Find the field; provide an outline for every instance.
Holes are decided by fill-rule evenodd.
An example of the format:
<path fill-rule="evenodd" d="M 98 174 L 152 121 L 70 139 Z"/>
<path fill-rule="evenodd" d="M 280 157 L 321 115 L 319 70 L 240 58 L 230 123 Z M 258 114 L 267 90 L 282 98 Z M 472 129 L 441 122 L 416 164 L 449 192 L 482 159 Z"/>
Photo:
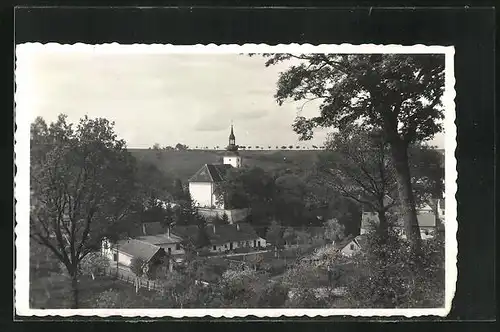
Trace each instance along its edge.
<path fill-rule="evenodd" d="M 154 164 L 162 171 L 184 181 L 188 180 L 202 165 L 213 163 L 222 163 L 223 150 L 189 150 L 185 151 L 165 150 L 158 151 L 151 149 L 129 149 L 132 155 L 140 162 L 145 162 Z M 316 160 L 319 151 L 315 150 L 248 150 L 239 152 L 243 160 L 243 164 L 250 167 L 257 166 L 265 170 L 270 171 L 280 168 L 299 169 L 311 167 Z"/>

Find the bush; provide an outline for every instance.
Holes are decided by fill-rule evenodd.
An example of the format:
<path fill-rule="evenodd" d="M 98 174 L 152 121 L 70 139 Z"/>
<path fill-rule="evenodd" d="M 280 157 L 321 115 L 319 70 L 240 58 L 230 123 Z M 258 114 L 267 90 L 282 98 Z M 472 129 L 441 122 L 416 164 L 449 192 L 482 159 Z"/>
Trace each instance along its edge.
<path fill-rule="evenodd" d="M 387 307 L 394 308 L 417 307 L 438 307 L 444 305 L 444 242 L 438 238 L 422 241 L 422 255 L 415 255 L 410 248 L 410 243 L 391 232 L 386 240 L 375 233 L 367 237 L 367 243 L 360 255 L 353 256 L 353 261 L 356 273 L 348 278 L 347 282 L 348 300 L 351 305 L 358 307 Z"/>

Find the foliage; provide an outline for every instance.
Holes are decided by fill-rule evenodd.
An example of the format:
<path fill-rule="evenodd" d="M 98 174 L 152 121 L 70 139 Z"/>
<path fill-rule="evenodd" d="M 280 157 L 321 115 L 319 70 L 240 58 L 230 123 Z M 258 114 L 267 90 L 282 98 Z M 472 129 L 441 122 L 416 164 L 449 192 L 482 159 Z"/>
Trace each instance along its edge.
<path fill-rule="evenodd" d="M 338 241 L 342 240 L 345 236 L 345 228 L 343 225 L 339 224 L 338 220 L 334 219 L 333 219 L 326 221 L 324 225 L 325 231 L 325 238 L 331 241 Z"/>
<path fill-rule="evenodd" d="M 400 237 L 391 230 L 386 237 L 374 234 L 367 238 L 367 243 L 359 255 L 354 256 L 353 260 L 357 273 L 349 277 L 347 285 L 348 303 L 357 307 L 389 307 L 393 308 L 416 307 L 439 307 L 443 305 L 444 295 L 444 242 L 439 236 L 422 242 L 422 252 L 416 254 L 411 250 L 410 243 Z"/>
<path fill-rule="evenodd" d="M 266 236 L 266 241 L 272 244 L 277 248 L 281 248 L 283 245 L 283 227 L 276 221 L 272 221 L 272 222 L 267 231 Z"/>
<path fill-rule="evenodd" d="M 266 66 L 274 65 L 290 59 L 298 59 L 300 64 L 292 66 L 280 74 L 277 85 L 276 100 L 281 105 L 286 100 L 291 99 L 298 101 L 321 100 L 320 115 L 309 119 L 299 115 L 292 126 L 302 140 L 312 139 L 314 127 L 332 128 L 344 128 L 353 124 L 363 128 L 379 130 L 388 144 L 396 172 L 399 196 L 405 222 L 406 231 L 415 251 L 419 251 L 421 239 L 416 216 L 415 201 L 411 182 L 408 159 L 408 147 L 411 143 L 429 140 L 442 129 L 443 110 L 440 102 L 444 91 L 444 55 L 372 54 L 274 54 L 269 56 Z"/>
<path fill-rule="evenodd" d="M 176 150 L 180 151 L 184 151 L 188 149 L 188 146 L 180 143 L 177 143 L 175 147 Z"/>
<path fill-rule="evenodd" d="M 82 118 L 76 127 L 66 122 L 66 116 L 60 115 L 57 121 L 48 126 L 42 118 L 37 118 L 31 127 L 31 162 L 30 167 L 32 202 L 32 208 L 30 216 L 30 237 L 34 240 L 50 249 L 66 268 L 72 279 L 74 306 L 78 307 L 78 267 L 81 260 L 93 250 L 99 248 L 101 238 L 108 233 L 120 234 L 123 230 L 119 227 L 128 223 L 135 196 L 135 166 L 133 158 L 126 150 L 124 141 L 118 139 L 113 129 L 113 124 L 105 119 L 96 119 Z"/>
<path fill-rule="evenodd" d="M 119 292 L 115 290 L 111 289 L 108 290 L 103 292 L 97 295 L 95 301 L 95 307 L 100 308 L 117 308 L 124 307 L 126 306 L 122 306 L 121 296 Z"/>
<path fill-rule="evenodd" d="M 135 257 L 131 260 L 129 268 L 137 277 L 139 277 L 143 276 L 146 263 L 145 261 L 139 258 Z"/>
<path fill-rule="evenodd" d="M 295 231 L 292 227 L 288 227 L 284 230 L 283 237 L 284 241 L 288 244 L 296 244 L 296 235 Z"/>
<path fill-rule="evenodd" d="M 285 286 L 279 283 L 275 282 L 271 282 L 266 285 L 257 295 L 257 306 L 260 308 L 279 308 L 284 306 L 288 296 L 289 289 Z"/>
<path fill-rule="evenodd" d="M 91 275 L 92 279 L 95 279 L 95 276 L 99 276 L 105 275 L 106 271 L 110 265 L 109 259 L 97 252 L 94 252 L 89 254 L 80 261 L 80 273 L 84 275 Z"/>

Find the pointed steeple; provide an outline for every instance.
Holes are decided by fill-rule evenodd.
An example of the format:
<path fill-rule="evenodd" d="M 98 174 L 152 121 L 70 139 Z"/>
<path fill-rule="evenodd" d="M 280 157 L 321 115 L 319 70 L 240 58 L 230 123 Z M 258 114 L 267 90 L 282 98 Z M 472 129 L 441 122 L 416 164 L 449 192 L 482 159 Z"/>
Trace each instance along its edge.
<path fill-rule="evenodd" d="M 230 142 L 232 139 L 234 142 L 235 138 L 235 137 L 233 129 L 233 125 L 231 123 L 231 130 L 229 138 Z"/>
<path fill-rule="evenodd" d="M 229 137 L 229 144 L 227 148 L 228 151 L 237 151 L 238 149 L 235 142 L 235 137 L 233 128 L 233 124 L 231 124 L 231 129 Z"/>

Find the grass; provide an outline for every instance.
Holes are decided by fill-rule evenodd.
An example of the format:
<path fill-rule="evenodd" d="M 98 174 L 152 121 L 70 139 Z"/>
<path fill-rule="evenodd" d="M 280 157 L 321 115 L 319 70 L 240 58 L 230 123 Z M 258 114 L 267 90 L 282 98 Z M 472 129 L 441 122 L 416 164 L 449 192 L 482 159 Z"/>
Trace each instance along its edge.
<path fill-rule="evenodd" d="M 33 308 L 49 308 L 53 309 L 70 308 L 72 304 L 72 296 L 70 280 L 61 274 L 53 274 L 48 276 L 35 278 L 30 282 L 30 306 Z M 133 285 L 120 281 L 108 276 L 100 276 L 93 280 L 89 277 L 81 276 L 79 282 L 79 300 L 81 308 L 95 308 L 96 297 L 101 293 L 110 290 L 115 290 L 125 297 L 132 300 L 136 299 L 141 300 L 145 297 L 152 295 L 152 292 L 142 289 L 136 295 Z"/>
<path fill-rule="evenodd" d="M 218 163 L 222 163 L 222 157 L 225 152 L 220 150 L 194 150 L 180 151 L 164 150 L 156 151 L 152 149 L 129 149 L 132 155 L 140 162 L 152 163 L 165 173 L 181 179 L 183 181 L 188 180 L 203 164 Z M 315 162 L 319 151 L 315 150 L 244 150 L 239 152 L 243 160 L 243 164 L 252 167 L 257 166 L 267 171 L 271 171 L 277 169 L 285 167 L 292 169 L 302 169 L 307 168 Z"/>

